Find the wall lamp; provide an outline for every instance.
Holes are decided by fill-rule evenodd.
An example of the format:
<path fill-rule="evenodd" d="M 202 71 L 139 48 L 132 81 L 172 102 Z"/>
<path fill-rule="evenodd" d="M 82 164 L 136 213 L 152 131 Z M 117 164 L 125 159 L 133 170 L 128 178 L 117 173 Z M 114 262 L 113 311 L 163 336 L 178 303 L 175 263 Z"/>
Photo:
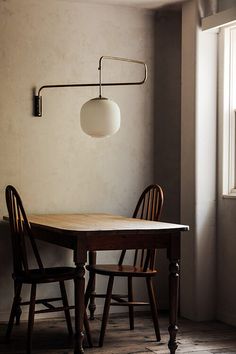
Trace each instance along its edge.
<path fill-rule="evenodd" d="M 38 117 L 42 117 L 42 98 L 41 94 L 42 90 L 46 89 L 68 87 L 84 87 L 99 86 L 99 96 L 88 101 L 82 106 L 80 114 L 80 122 L 82 130 L 87 134 L 93 137 L 103 137 L 113 135 L 119 130 L 120 124 L 120 110 L 118 105 L 113 101 L 102 96 L 102 86 L 112 86 L 135 85 L 140 85 L 144 84 L 147 78 L 147 66 L 144 62 L 136 60 L 124 58 L 108 56 L 102 56 L 99 60 L 99 64 L 98 68 L 99 72 L 99 83 L 83 84 L 68 84 L 46 85 L 40 87 L 37 95 L 34 96 L 34 116 Z M 139 64 L 143 65 L 144 69 L 144 75 L 143 80 L 135 82 L 120 82 L 102 83 L 102 63 L 104 59 L 121 61 Z"/>

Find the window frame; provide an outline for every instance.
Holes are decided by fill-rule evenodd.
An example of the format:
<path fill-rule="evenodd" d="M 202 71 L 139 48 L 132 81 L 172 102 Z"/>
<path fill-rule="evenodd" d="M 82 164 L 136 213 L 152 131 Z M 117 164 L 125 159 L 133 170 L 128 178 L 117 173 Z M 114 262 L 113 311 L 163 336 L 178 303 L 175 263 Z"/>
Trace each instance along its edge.
<path fill-rule="evenodd" d="M 236 60 L 236 40 L 233 44 L 233 34 L 235 39 L 236 37 L 236 24 L 220 28 L 219 37 L 219 111 L 220 125 L 222 133 L 221 140 L 222 138 L 222 167 L 223 197 L 236 198 L 236 122 L 236 98 L 235 98 L 233 103 L 233 97 L 236 97 L 236 82 L 231 81 L 231 77 L 236 76 L 236 69 L 233 64 Z"/>

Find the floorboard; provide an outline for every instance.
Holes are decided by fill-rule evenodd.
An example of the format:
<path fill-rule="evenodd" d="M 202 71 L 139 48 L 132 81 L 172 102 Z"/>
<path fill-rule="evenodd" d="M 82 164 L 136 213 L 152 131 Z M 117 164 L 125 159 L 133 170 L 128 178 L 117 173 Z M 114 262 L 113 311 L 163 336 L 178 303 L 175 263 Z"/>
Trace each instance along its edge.
<path fill-rule="evenodd" d="M 98 348 L 97 343 L 101 321 L 100 318 L 90 321 L 95 348 L 86 348 L 86 354 L 169 354 L 167 349 L 168 335 L 167 329 L 168 325 L 168 319 L 166 315 L 160 316 L 160 326 L 162 339 L 160 343 L 155 342 L 155 337 L 150 317 L 146 314 L 138 314 L 135 319 L 135 330 L 130 331 L 128 325 L 128 318 L 123 315 L 115 315 L 110 318 L 106 334 L 103 348 Z M 179 346 L 176 353 L 201 354 L 236 354 L 236 328 L 224 324 L 219 322 L 209 322 L 197 323 L 184 319 L 180 319 L 179 324 L 178 342 Z M 34 328 L 33 349 L 33 354 L 73 354 L 73 339 L 67 336 L 65 320 L 60 319 L 54 319 L 50 320 L 36 320 Z M 7 343 L 5 340 L 4 335 L 6 328 L 6 324 L 0 324 L 0 354 L 21 354 L 25 353 L 26 330 L 26 323 L 22 322 L 19 326 L 15 326 L 13 330 L 11 341 Z"/>

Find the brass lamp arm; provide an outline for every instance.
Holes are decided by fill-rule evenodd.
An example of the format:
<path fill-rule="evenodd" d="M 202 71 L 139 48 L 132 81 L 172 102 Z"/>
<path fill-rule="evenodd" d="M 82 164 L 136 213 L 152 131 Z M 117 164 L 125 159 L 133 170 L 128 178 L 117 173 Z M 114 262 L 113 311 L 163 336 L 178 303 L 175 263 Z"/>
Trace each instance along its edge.
<path fill-rule="evenodd" d="M 42 115 L 42 97 L 40 94 L 43 89 L 55 88 L 70 87 L 86 87 L 99 86 L 99 97 L 101 97 L 102 86 L 112 86 L 133 85 L 142 85 L 147 79 L 147 66 L 144 62 L 131 59 L 117 57 L 107 56 L 102 56 L 99 60 L 99 68 L 98 66 L 99 74 L 99 83 L 81 84 L 66 84 L 48 85 L 44 85 L 39 88 L 38 93 L 38 94 L 34 96 L 34 116 L 39 117 L 43 116 Z M 144 67 L 144 75 L 143 80 L 135 82 L 120 82 L 102 83 L 102 62 L 104 59 L 117 60 L 121 61 L 130 62 L 143 65 Z"/>

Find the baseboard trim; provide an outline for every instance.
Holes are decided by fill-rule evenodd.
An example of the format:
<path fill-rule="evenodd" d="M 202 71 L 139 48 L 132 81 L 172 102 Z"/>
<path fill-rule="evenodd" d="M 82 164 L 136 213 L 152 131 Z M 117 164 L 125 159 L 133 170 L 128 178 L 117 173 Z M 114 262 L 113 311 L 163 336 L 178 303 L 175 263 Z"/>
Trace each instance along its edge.
<path fill-rule="evenodd" d="M 217 316 L 217 320 L 218 320 L 227 324 L 231 325 L 236 326 L 236 315 L 235 315 L 231 313 L 222 311 L 218 311 Z"/>

